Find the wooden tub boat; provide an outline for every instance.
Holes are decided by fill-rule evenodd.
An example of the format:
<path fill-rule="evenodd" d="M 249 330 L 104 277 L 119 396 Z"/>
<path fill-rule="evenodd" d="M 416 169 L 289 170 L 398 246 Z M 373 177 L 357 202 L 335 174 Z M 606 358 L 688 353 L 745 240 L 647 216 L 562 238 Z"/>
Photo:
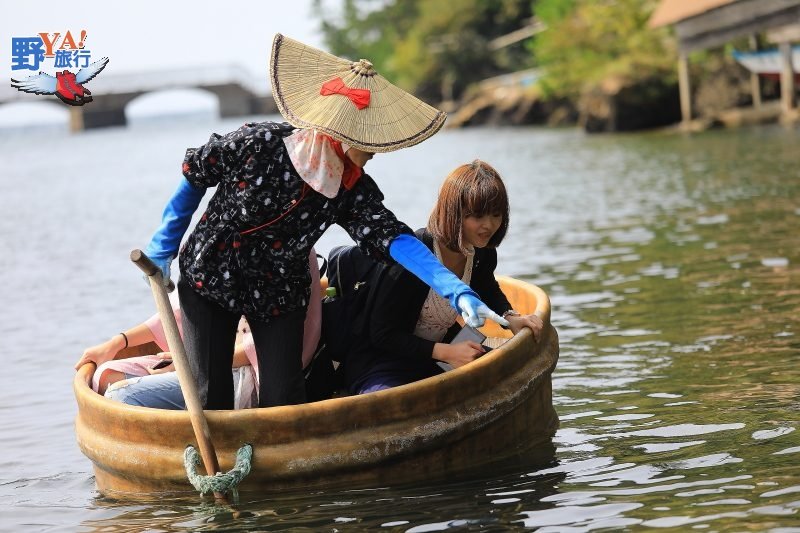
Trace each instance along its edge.
<path fill-rule="evenodd" d="M 529 454 L 535 449 L 549 446 L 559 421 L 552 405 L 551 375 L 558 359 L 558 337 L 550 322 L 550 300 L 540 288 L 512 278 L 499 277 L 500 284 L 516 311 L 538 314 L 546 324 L 538 344 L 527 329 L 468 366 L 404 386 L 365 395 L 344 397 L 300 405 L 230 411 L 205 411 L 222 471 L 232 469 L 236 452 L 245 442 L 253 445 L 252 469 L 238 489 L 268 491 L 287 488 L 392 484 L 461 475 L 473 469 Z M 197 446 L 187 412 L 129 406 L 99 396 L 89 386 L 95 364 L 86 364 L 77 373 L 73 383 L 78 409 L 75 425 L 79 448 L 93 462 L 97 488 L 104 494 L 125 493 L 194 492 L 184 471 L 183 454 L 186 445 Z M 507 337 L 511 334 L 490 323 L 483 330 L 490 338 Z"/>

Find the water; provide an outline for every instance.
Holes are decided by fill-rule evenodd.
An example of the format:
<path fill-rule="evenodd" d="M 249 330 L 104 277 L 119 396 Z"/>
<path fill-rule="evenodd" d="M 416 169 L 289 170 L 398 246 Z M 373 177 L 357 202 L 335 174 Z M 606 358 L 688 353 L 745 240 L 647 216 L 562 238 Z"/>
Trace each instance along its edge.
<path fill-rule="evenodd" d="M 537 529 L 542 532 L 608 530 L 800 531 L 800 383 L 797 309 L 800 301 L 800 185 L 797 130 L 774 128 L 684 136 L 659 133 L 588 137 L 574 130 L 482 129 L 443 132 L 415 148 L 376 157 L 367 167 L 385 192 L 388 205 L 412 227 L 423 225 L 442 178 L 452 167 L 478 156 L 495 165 L 506 179 L 512 202 L 511 230 L 501 248 L 498 271 L 535 282 L 551 294 L 554 322 L 561 336 L 561 359 L 554 375 L 554 402 L 562 422 L 554 441 L 557 451 L 552 465 L 507 472 L 479 472 L 465 481 L 270 495 L 243 495 L 239 518 L 199 497 L 145 502 L 117 501 L 100 497 L 94 490 L 91 464 L 77 449 L 73 426 L 76 409 L 71 389 L 72 367 L 83 349 L 151 315 L 154 303 L 127 253 L 145 245 L 178 178 L 183 148 L 202 143 L 212 131 L 229 131 L 242 121 L 219 122 L 152 123 L 69 136 L 56 132 L 0 135 L 3 168 L 0 180 L 0 264 L 4 280 L 0 313 L 0 351 L 5 368 L 0 388 L 0 499 L 0 529 L 9 531 L 358 530 L 367 528 L 406 531 Z M 319 245 L 322 252 L 347 239 L 345 233 L 330 231 Z"/>

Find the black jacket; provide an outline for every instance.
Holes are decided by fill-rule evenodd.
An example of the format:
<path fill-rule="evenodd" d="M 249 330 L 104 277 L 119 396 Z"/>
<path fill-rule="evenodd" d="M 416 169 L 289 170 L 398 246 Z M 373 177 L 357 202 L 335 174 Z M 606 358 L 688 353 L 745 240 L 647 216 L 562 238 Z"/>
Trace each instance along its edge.
<path fill-rule="evenodd" d="M 396 375 L 408 383 L 442 372 L 432 355 L 435 342 L 415 336 L 414 332 L 423 305 L 430 289 L 426 284 L 399 264 L 394 264 L 383 278 L 377 290 L 373 311 L 363 336 L 354 340 L 352 350 L 348 353 L 345 365 L 345 377 L 348 390 L 356 394 L 368 377 L 377 373 Z M 497 260 L 496 250 L 491 248 L 476 248 L 470 285 L 484 303 L 499 315 L 512 308 L 494 277 Z M 432 249 L 434 243 L 431 236 L 426 230 L 418 230 L 416 234 L 425 245 Z M 455 322 L 442 342 L 448 342 L 460 328 Z"/>

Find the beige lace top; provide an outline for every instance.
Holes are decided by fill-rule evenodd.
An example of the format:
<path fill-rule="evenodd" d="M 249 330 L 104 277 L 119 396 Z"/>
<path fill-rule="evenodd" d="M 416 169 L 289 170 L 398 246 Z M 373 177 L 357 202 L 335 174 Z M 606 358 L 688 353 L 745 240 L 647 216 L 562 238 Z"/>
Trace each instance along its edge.
<path fill-rule="evenodd" d="M 414 333 L 417 337 L 436 342 L 441 341 L 445 334 L 455 321 L 458 315 L 457 311 L 453 309 L 447 301 L 431 289 L 428 294 L 421 311 Z M 465 284 L 469 285 L 471 279 L 474 256 L 474 249 L 470 248 L 468 253 L 463 275 L 461 279 Z M 442 255 L 438 244 L 434 239 L 433 250 L 438 260 L 442 263 Z"/>

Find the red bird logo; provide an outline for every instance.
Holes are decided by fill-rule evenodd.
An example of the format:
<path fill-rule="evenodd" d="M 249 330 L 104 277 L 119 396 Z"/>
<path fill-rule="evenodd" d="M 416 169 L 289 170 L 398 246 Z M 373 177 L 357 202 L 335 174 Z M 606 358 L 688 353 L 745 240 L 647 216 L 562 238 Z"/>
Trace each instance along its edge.
<path fill-rule="evenodd" d="M 74 73 L 66 70 L 56 73 L 55 77 L 41 72 L 37 75 L 31 76 L 24 80 L 12 80 L 11 86 L 23 92 L 44 95 L 54 94 L 66 104 L 74 106 L 80 106 L 93 100 L 91 92 L 83 85 L 92 79 L 103 70 L 109 62 L 109 58 L 103 58 Z"/>

